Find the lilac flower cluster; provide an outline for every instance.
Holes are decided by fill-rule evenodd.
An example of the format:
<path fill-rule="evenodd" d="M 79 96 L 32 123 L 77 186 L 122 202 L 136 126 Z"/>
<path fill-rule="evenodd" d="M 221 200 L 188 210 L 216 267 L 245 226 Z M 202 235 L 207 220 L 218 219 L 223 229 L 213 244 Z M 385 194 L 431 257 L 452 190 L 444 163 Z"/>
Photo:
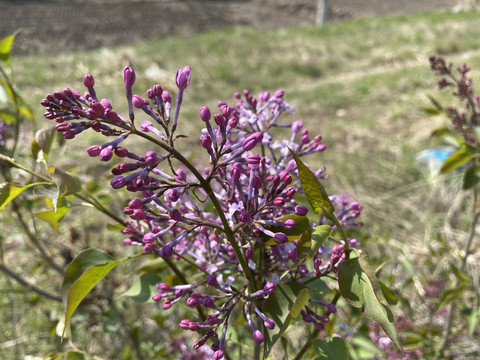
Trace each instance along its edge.
<path fill-rule="evenodd" d="M 281 89 L 273 94 L 264 91 L 256 98 L 246 90 L 234 94 L 236 102 L 233 107 L 221 101 L 215 114 L 205 105 L 199 110 L 199 117 L 204 126 L 199 137 L 199 145 L 209 159 L 208 166 L 199 170 L 176 149 L 176 142 L 183 137 L 174 135 L 178 123 L 183 94 L 190 81 L 190 67 L 179 68 L 176 75 L 177 95 L 171 118 L 172 96 L 158 84 L 147 90 L 148 100 L 132 93 L 135 77 L 134 69 L 125 67 L 124 80 L 129 111 L 128 118 L 120 117 L 107 99 L 98 99 L 94 89 L 94 76 L 86 75 L 83 82 L 87 90 L 82 96 L 77 90 L 67 89 L 47 95 L 42 104 L 46 109 L 45 117 L 57 122 L 56 128 L 69 140 L 89 128 L 115 139 L 100 145 L 89 146 L 87 153 L 92 157 L 99 157 L 100 161 L 109 161 L 116 156 L 124 161 L 113 167 L 111 185 L 115 189 L 125 188 L 135 195 L 123 211 L 130 218 L 122 232 L 126 237 L 123 244 L 142 247 L 144 253 L 153 253 L 166 259 L 188 262 L 200 275 L 182 285 L 160 283 L 153 298 L 167 310 L 180 301 L 199 310 L 200 318 L 196 320 L 183 319 L 179 324 L 182 329 L 201 334 L 193 347 L 197 349 L 210 340 L 214 359 L 223 359 L 229 319 L 234 310 L 242 311 L 255 341 L 262 344 L 265 332 L 278 326 L 268 315 L 261 307 L 278 286 L 282 274 L 294 268 L 282 281 L 301 283 L 324 276 L 335 277 L 338 264 L 345 258 L 345 244 L 337 244 L 330 249 L 324 244 L 313 256 L 312 262 L 294 266 L 298 260 L 297 247 L 300 236 L 298 221 L 314 227 L 327 221 L 323 216 L 314 216 L 297 200 L 303 193 L 296 164 L 289 150 L 300 157 L 324 151 L 321 135 L 309 133 L 300 119 L 285 125 L 278 120 L 285 113 L 293 114 L 294 110 L 284 99 L 284 93 Z M 332 197 L 341 226 L 361 226 L 357 220 L 363 207 L 345 194 Z M 302 310 L 302 319 L 320 329 L 330 320 L 325 314 L 337 312 L 334 304 L 313 299 Z M 119 145 L 132 134 L 151 142 L 156 148 L 139 155 Z M 275 128 L 286 128 L 289 132 L 288 139 L 274 140 Z M 148 118 L 135 127 L 135 108 L 141 110 Z M 323 178 L 325 169 L 314 171 L 318 177 Z M 355 239 L 349 239 L 349 247 L 359 245 Z"/>
<path fill-rule="evenodd" d="M 478 126 L 480 122 L 480 95 L 474 95 L 473 90 L 473 82 L 471 78 L 466 75 L 471 69 L 465 64 L 457 68 L 458 76 L 452 71 L 453 63 L 446 64 L 445 60 L 442 57 L 430 56 L 430 65 L 435 74 L 441 77 L 438 83 L 439 89 L 443 89 L 447 87 L 456 87 L 454 95 L 464 102 L 464 109 L 461 111 L 454 107 L 448 107 L 446 110 L 448 115 L 452 122 L 453 128 L 461 134 L 466 143 L 477 148 L 478 144 L 474 131 L 474 127 Z"/>

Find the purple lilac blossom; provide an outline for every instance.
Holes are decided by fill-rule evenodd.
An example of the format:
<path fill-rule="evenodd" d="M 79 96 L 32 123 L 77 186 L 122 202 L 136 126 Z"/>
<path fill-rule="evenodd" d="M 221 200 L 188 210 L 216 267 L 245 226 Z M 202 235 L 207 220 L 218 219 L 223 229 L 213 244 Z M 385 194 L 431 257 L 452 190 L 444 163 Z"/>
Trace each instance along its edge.
<path fill-rule="evenodd" d="M 130 123 L 116 113 L 107 99 L 97 100 L 93 88 L 93 75 L 85 76 L 84 82 L 88 90 L 83 96 L 77 90 L 67 89 L 47 96 L 41 103 L 46 109 L 45 117 L 58 123 L 57 129 L 68 140 L 89 129 L 115 139 L 102 145 L 92 145 L 87 150 L 88 155 L 106 162 L 118 158 L 122 161 L 112 169 L 113 177 L 110 182 L 113 189 L 125 189 L 133 194 L 124 211 L 129 218 L 122 231 L 125 245 L 141 247 L 141 251 L 178 261 L 185 259 L 201 274 L 190 283 L 179 285 L 159 283 L 153 300 L 166 310 L 181 302 L 192 308 L 202 308 L 209 315 L 193 320 L 183 319 L 178 326 L 187 331 L 198 332 L 199 336 L 193 345 L 195 349 L 201 348 L 210 340 L 214 359 L 223 359 L 225 350 L 224 345 L 230 316 L 237 307 L 243 312 L 251 329 L 252 338 L 258 343 L 264 342 L 264 332 L 276 327 L 275 321 L 261 312 L 261 306 L 275 291 L 282 275 L 296 264 L 299 236 L 291 236 L 300 218 L 310 215 L 308 209 L 298 201 L 304 197 L 295 162 L 288 149 L 292 150 L 300 157 L 324 151 L 326 147 L 320 134 L 311 134 L 300 119 L 284 125 L 280 120 L 284 114 L 294 115 L 294 110 L 284 99 L 284 90 L 277 90 L 272 97 L 267 91 L 255 98 L 247 90 L 235 94 L 236 104 L 232 106 L 223 101 L 218 103 L 219 112 L 213 115 L 207 106 L 201 108 L 199 121 L 206 126 L 199 137 L 199 148 L 209 159 L 209 165 L 197 174 L 184 162 L 174 160 L 180 157 L 174 148 L 178 139 L 172 136 L 178 123 L 183 93 L 190 81 L 190 67 L 179 68 L 175 79 L 178 89 L 173 119 L 170 123 L 171 95 L 158 84 L 147 90 L 148 100 L 132 94 L 135 75 L 133 68 L 125 67 L 124 76 Z M 300 283 L 328 276 L 335 277 L 338 265 L 345 257 L 345 246 L 339 243 L 330 248 L 324 244 L 314 255 L 312 261 L 301 265 L 281 280 Z M 336 209 L 335 213 L 343 227 L 360 226 L 358 219 L 363 207 L 349 195 L 341 194 L 331 198 Z M 321 330 L 329 318 L 321 314 L 337 312 L 335 306 L 325 301 L 312 301 L 302 311 L 303 320 Z M 144 154 L 119 146 L 127 136 L 146 134 L 154 139 L 156 148 Z M 257 282 L 255 291 L 247 295 L 248 283 L 236 247 L 240 250 Z M 134 108 L 141 109 L 148 119 L 140 123 L 138 131 L 133 126 Z M 225 220 L 209 202 L 198 200 L 212 196 L 219 202 Z M 285 139 L 275 140 L 276 127 L 290 129 Z M 312 226 L 326 223 L 326 219 L 320 216 L 315 223 L 308 219 Z M 256 250 L 263 253 L 261 264 L 254 261 Z M 255 321 L 258 317 L 266 328 L 257 329 Z M 356 239 L 348 239 L 350 246 L 358 246 Z M 323 168 L 314 172 L 325 179 Z M 229 227 L 231 237 L 227 237 L 225 225 Z"/>

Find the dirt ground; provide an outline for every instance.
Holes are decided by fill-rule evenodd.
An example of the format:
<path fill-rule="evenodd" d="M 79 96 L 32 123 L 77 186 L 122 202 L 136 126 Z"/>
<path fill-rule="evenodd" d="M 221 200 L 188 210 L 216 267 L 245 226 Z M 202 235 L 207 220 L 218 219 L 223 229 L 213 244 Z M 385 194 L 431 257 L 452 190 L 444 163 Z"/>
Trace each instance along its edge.
<path fill-rule="evenodd" d="M 32 55 L 44 53 L 61 53 L 135 43 L 141 41 L 152 40 L 173 34 L 188 35 L 213 28 L 221 28 L 236 25 L 267 29 L 316 24 L 318 16 L 317 8 L 319 0 L 195 0 L 36 0 L 0 0 L 0 38 L 19 30 L 13 51 L 14 55 Z M 341 21 L 356 17 L 444 10 L 472 0 L 328 0 L 329 8 L 327 21 Z"/>

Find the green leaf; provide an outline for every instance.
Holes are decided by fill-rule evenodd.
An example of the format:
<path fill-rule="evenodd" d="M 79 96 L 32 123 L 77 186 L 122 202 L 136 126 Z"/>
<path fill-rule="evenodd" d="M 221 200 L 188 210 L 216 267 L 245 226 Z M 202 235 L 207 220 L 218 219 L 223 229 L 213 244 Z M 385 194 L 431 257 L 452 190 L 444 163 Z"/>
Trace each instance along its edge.
<path fill-rule="evenodd" d="M 79 179 L 75 176 L 67 172 L 65 172 L 57 168 L 55 168 L 53 175 L 54 181 L 58 188 L 60 196 L 64 196 L 74 194 L 82 191 L 81 183 Z"/>
<path fill-rule="evenodd" d="M 6 63 L 6 64 L 10 64 L 10 61 L 11 51 L 14 39 L 15 39 L 16 33 L 13 34 L 4 38 L 0 39 L 0 61 L 2 61 Z"/>
<path fill-rule="evenodd" d="M 285 216 L 279 219 L 280 221 L 284 221 L 288 219 L 291 219 L 295 221 L 295 227 L 292 229 L 286 229 L 282 226 L 278 226 L 274 225 L 266 226 L 267 229 L 275 233 L 277 232 L 281 232 L 285 233 L 288 237 L 289 241 L 293 241 L 298 239 L 305 231 L 312 229 L 309 219 L 305 216 L 301 216 L 294 214 L 292 215 Z M 277 244 L 276 240 L 265 235 L 266 239 L 270 238 L 265 244 L 271 246 Z"/>
<path fill-rule="evenodd" d="M 379 283 L 367 262 L 363 252 L 359 257 L 343 261 L 339 264 L 338 271 L 338 277 L 340 291 L 345 300 L 353 306 L 361 309 L 364 316 L 378 322 L 397 348 L 402 352 L 402 347 L 397 332 L 393 314 L 389 308 L 383 293 L 381 292 Z"/>
<path fill-rule="evenodd" d="M 310 229 L 303 233 L 298 243 L 297 248 L 297 259 L 296 263 L 281 275 L 280 279 L 282 279 L 290 272 L 306 262 L 313 257 L 318 250 L 322 245 L 329 237 L 333 231 L 330 225 L 318 225 L 314 229 Z"/>
<path fill-rule="evenodd" d="M 328 339 L 318 339 L 313 342 L 314 347 L 315 351 L 321 360 L 348 360 L 347 348 L 345 343 L 343 339 L 338 337 L 333 337 Z"/>
<path fill-rule="evenodd" d="M 397 304 L 399 300 L 398 298 L 393 291 L 393 290 L 386 286 L 383 282 L 379 281 L 379 284 L 382 292 L 387 302 L 391 305 L 395 305 Z"/>
<path fill-rule="evenodd" d="M 64 335 L 67 326 L 74 312 L 85 297 L 107 274 L 119 264 L 142 255 L 140 254 L 117 260 L 105 252 L 95 249 L 88 249 L 79 254 L 68 267 L 64 279 L 62 287 L 62 291 L 65 309 L 65 323 L 62 334 Z"/>
<path fill-rule="evenodd" d="M 333 230 L 330 225 L 320 225 L 315 227 L 313 231 L 308 231 L 309 235 L 304 237 L 303 234 L 297 246 L 297 253 L 298 261 L 299 265 L 300 265 L 311 259 L 322 245 L 330 236 Z"/>
<path fill-rule="evenodd" d="M 285 332 L 297 314 L 310 298 L 310 291 L 300 284 L 283 282 L 277 285 L 275 291 L 269 297 L 262 309 L 271 318 L 275 321 L 276 327 L 272 330 L 264 331 L 265 340 L 264 345 L 264 359 L 266 359 L 273 346 Z"/>
<path fill-rule="evenodd" d="M 437 312 L 446 306 L 459 300 L 463 295 L 465 290 L 465 286 L 464 284 L 460 284 L 460 285 L 454 288 L 450 288 L 444 291 L 441 296 L 440 301 L 437 307 Z"/>
<path fill-rule="evenodd" d="M 0 110 L 0 119 L 1 119 L 3 123 L 10 124 L 15 123 L 17 119 L 15 114 L 11 111 L 7 110 Z"/>
<path fill-rule="evenodd" d="M 443 113 L 443 111 L 436 108 L 430 107 L 423 107 L 421 109 L 425 115 L 430 116 L 435 116 L 439 115 Z"/>
<path fill-rule="evenodd" d="M 24 191 L 30 188 L 38 186 L 44 184 L 42 183 L 34 183 L 23 186 L 18 186 L 14 184 L 10 183 L 1 183 L 0 186 L 0 209 L 1 209 L 15 198 Z"/>
<path fill-rule="evenodd" d="M 470 189 L 476 186 L 480 181 L 480 168 L 475 166 L 472 166 L 465 172 L 463 184 L 463 189 L 466 190 Z"/>
<path fill-rule="evenodd" d="M 470 337 L 474 337 L 473 336 L 478 326 L 479 320 L 479 310 L 472 310 L 472 311 L 468 317 L 467 319 L 468 327 L 468 333 Z"/>
<path fill-rule="evenodd" d="M 59 198 L 59 191 L 58 187 L 53 185 L 54 186 L 40 186 L 36 187 L 33 191 L 34 195 L 43 197 L 47 198 L 51 200 L 54 211 L 56 211 L 57 207 L 57 203 Z"/>
<path fill-rule="evenodd" d="M 325 210 L 327 210 L 331 213 L 333 213 L 335 209 L 328 196 L 323 186 L 319 181 L 317 177 L 301 160 L 291 149 L 289 149 L 292 156 L 295 160 L 304 192 L 312 208 L 316 214 L 321 212 L 325 213 Z"/>
<path fill-rule="evenodd" d="M 46 222 L 58 233 L 59 231 L 59 224 L 68 211 L 69 211 L 70 207 L 64 206 L 60 206 L 52 210 L 43 211 L 34 213 L 35 216 L 42 220 Z"/>
<path fill-rule="evenodd" d="M 35 138 L 32 142 L 31 146 L 32 150 L 32 157 L 38 161 L 38 155 L 39 151 L 43 151 L 43 158 L 47 159 L 51 149 L 55 136 L 56 132 L 55 127 L 49 127 L 40 130 L 35 133 Z"/>
<path fill-rule="evenodd" d="M 146 273 L 141 275 L 139 279 L 122 295 L 126 296 L 131 297 L 134 301 L 143 303 L 148 302 L 153 302 L 152 296 L 158 292 L 155 285 L 162 282 L 162 278 L 156 274 L 152 273 Z"/>
<path fill-rule="evenodd" d="M 447 173 L 464 164 L 470 161 L 471 157 L 465 147 L 462 147 L 455 152 L 448 158 L 445 161 L 442 165 L 441 169 L 440 170 L 441 173 Z"/>
<path fill-rule="evenodd" d="M 443 110 L 443 106 L 432 96 L 431 95 L 427 95 L 430 101 L 434 107 L 435 109 L 439 110 Z"/>

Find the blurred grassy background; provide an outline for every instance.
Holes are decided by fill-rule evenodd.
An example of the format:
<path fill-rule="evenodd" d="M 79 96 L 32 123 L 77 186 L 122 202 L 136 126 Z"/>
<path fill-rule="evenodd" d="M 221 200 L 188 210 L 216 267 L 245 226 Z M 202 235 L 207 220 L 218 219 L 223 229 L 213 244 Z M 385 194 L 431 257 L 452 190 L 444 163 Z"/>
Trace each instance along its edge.
<path fill-rule="evenodd" d="M 197 113 L 202 104 L 215 109 L 217 100 L 234 103 L 233 92 L 245 89 L 255 93 L 285 89 L 287 101 L 297 110 L 294 119 L 302 118 L 310 133 L 321 133 L 327 146 L 326 152 L 309 159 L 309 163 L 327 167 L 329 181 L 325 183 L 328 193 L 349 192 L 364 205 L 363 220 L 365 224 L 360 237 L 376 266 L 386 261 L 380 277 L 404 298 L 394 312 L 408 314 L 420 324 L 428 324 L 432 316 L 432 305 L 425 302 L 422 287 L 432 278 L 448 278 L 450 264 L 459 259 L 468 232 L 470 201 L 461 191 L 456 174 L 441 178 L 433 177 L 415 162 L 416 153 L 431 146 L 430 132 L 447 120 L 440 118 L 426 118 L 419 108 L 429 105 L 428 94 L 449 102 L 447 95 L 437 93 L 435 78 L 429 69 L 428 56 L 438 54 L 459 65 L 466 61 L 474 70 L 475 80 L 480 63 L 480 17 L 477 11 L 455 13 L 448 12 L 362 19 L 319 27 L 296 28 L 271 32 L 240 28 L 208 32 L 189 37 L 171 37 L 143 44 L 57 56 L 53 54 L 15 58 L 13 64 L 16 84 L 36 112 L 39 128 L 51 124 L 42 118 L 43 107 L 37 105 L 46 93 L 70 87 L 83 91 L 82 79 L 87 72 L 95 75 L 97 96 L 109 99 L 120 114 L 125 112 L 122 70 L 125 65 L 135 66 L 137 76 L 134 92 L 145 97 L 145 90 L 157 83 L 175 93 L 174 78 L 177 67 L 192 66 L 192 80 L 186 92 L 179 126 L 181 133 L 191 135 L 194 142 L 202 124 Z M 31 296 L 4 278 L 0 278 L 0 289 L 7 295 L 0 297 L 0 359 L 23 358 L 19 355 L 44 355 L 51 348 L 51 326 L 58 318 L 61 307 L 54 308 L 46 299 L 35 299 L 36 306 L 30 306 Z M 52 164 L 57 160 L 72 168 L 94 168 L 97 164 L 85 163 L 85 148 L 102 140 L 93 134 L 69 142 L 52 156 Z M 111 232 L 106 234 L 89 234 L 90 244 L 104 244 L 122 255 L 121 236 Z M 86 234 L 89 229 L 75 228 L 84 222 L 67 216 L 55 241 L 64 242 L 74 231 Z M 99 230 L 103 224 L 90 217 L 85 224 Z M 2 348 L 2 344 L 15 339 L 27 339 L 14 346 Z M 186 155 L 194 155 L 191 144 L 186 140 L 184 150 Z M 470 273 L 479 270 L 470 266 Z M 13 349 L 20 357 L 12 356 Z"/>

